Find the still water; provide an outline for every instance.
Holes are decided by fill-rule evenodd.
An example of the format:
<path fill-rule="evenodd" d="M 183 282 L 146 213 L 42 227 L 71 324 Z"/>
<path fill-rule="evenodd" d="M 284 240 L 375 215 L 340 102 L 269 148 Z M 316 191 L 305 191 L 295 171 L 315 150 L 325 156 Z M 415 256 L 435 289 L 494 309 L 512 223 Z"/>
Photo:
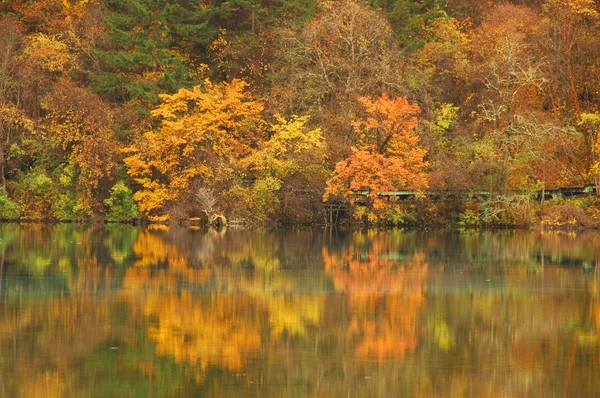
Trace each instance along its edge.
<path fill-rule="evenodd" d="M 92 227 L 68 225 L 45 226 L 2 224 L 0 232 L 0 397 L 160 397 L 164 396 L 251 397 L 600 397 L 600 273 L 600 236 L 596 233 L 571 234 L 518 231 L 455 232 L 429 231 L 229 230 L 221 233 L 200 229 L 120 226 Z"/>

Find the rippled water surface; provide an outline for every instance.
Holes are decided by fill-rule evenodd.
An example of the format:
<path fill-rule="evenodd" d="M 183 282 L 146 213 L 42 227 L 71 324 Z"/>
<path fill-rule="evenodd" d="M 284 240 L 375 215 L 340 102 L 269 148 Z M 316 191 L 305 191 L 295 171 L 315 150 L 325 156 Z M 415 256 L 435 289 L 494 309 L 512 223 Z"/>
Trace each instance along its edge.
<path fill-rule="evenodd" d="M 292 397 L 305 396 L 328 397 L 600 397 L 600 272 L 600 236 L 596 233 L 569 234 L 516 231 L 452 232 L 436 231 L 403 231 L 267 230 L 215 232 L 201 229 L 118 226 L 94 227 L 67 225 L 45 226 L 0 224 L 0 397 L 159 397 L 163 396 Z"/>

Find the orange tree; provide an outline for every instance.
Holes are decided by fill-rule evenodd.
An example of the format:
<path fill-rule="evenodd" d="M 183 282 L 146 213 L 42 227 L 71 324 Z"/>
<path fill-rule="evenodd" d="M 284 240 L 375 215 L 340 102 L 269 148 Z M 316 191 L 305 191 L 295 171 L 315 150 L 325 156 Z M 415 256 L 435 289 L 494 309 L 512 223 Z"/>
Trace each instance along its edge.
<path fill-rule="evenodd" d="M 419 147 L 419 137 L 415 130 L 419 121 L 417 116 L 420 111 L 419 105 L 409 103 L 406 97 L 389 98 L 386 94 L 376 98 L 363 97 L 359 99 L 365 109 L 367 117 L 353 121 L 353 128 L 357 135 L 358 147 L 354 147 L 349 157 L 337 163 L 333 174 L 327 183 L 324 199 L 327 200 L 331 196 L 340 195 L 356 204 L 353 194 L 366 185 L 371 189 L 369 195 L 372 205 L 368 212 L 369 219 L 382 220 L 401 221 L 393 215 L 398 212 L 398 206 L 393 206 L 387 201 L 379 197 L 377 193 L 383 191 L 390 191 L 403 189 L 421 191 L 428 187 L 428 174 L 424 171 L 428 163 L 423 159 L 427 151 Z M 355 216 L 362 217 L 367 209 L 362 206 L 356 206 Z"/>

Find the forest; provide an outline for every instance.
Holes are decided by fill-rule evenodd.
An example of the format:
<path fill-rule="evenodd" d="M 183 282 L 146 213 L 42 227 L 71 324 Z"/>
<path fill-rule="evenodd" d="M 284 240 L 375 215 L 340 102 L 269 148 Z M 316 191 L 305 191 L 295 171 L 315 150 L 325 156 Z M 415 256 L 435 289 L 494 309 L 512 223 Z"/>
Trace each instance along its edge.
<path fill-rule="evenodd" d="M 542 225 L 561 227 L 599 227 L 600 202 L 595 194 L 569 198 L 549 197 L 544 192 L 559 188 L 592 186 L 600 190 L 600 2 L 589 0 L 333 0 L 4 0 L 0 4 L 0 219 L 30 221 L 175 222 L 193 220 L 210 223 L 219 217 L 246 224 L 328 222 L 327 214 L 334 206 L 341 222 L 360 221 L 373 224 Z M 408 200 L 394 200 L 377 194 L 392 191 L 415 192 Z"/>

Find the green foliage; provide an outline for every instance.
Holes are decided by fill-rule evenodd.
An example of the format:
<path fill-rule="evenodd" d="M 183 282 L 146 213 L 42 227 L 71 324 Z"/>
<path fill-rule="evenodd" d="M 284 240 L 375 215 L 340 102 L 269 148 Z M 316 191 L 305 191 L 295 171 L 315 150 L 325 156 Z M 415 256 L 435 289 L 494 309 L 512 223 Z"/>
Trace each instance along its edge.
<path fill-rule="evenodd" d="M 81 221 L 90 218 L 94 215 L 89 203 L 85 197 L 85 192 L 81 192 L 80 186 L 78 183 L 80 175 L 79 168 L 72 166 L 67 166 L 62 169 L 59 177 L 60 187 L 60 191 L 57 201 L 53 203 L 52 208 L 53 215 L 59 220 L 64 221 Z"/>
<path fill-rule="evenodd" d="M 15 190 L 18 195 L 21 196 L 26 193 L 30 193 L 34 195 L 43 196 L 51 193 L 54 187 L 54 183 L 52 179 L 42 167 L 36 167 L 25 173 L 21 173 L 15 185 Z"/>
<path fill-rule="evenodd" d="M 362 221 L 366 218 L 366 219 L 370 221 L 374 219 L 373 218 L 372 214 L 367 206 L 359 205 L 354 208 L 352 215 L 355 220 Z"/>
<path fill-rule="evenodd" d="M 49 194 L 53 188 L 54 184 L 51 178 L 41 169 L 35 169 L 35 170 L 26 175 L 24 179 L 21 182 L 25 189 L 31 193 L 35 195 L 42 196 Z"/>
<path fill-rule="evenodd" d="M 135 258 L 133 255 L 133 246 L 138 238 L 139 232 L 139 228 L 131 225 L 123 224 L 106 224 L 105 226 L 107 233 L 104 241 L 104 245 L 108 250 L 113 261 L 119 267 L 124 267 L 129 264 L 128 260 L 132 262 Z"/>
<path fill-rule="evenodd" d="M 425 44 L 425 28 L 428 22 L 437 18 L 447 18 L 448 16 L 445 10 L 447 0 L 423 0 L 419 1 L 409 0 L 370 0 L 375 7 L 379 7 L 387 17 L 394 28 L 397 39 L 410 49 L 415 49 L 421 47 Z"/>
<path fill-rule="evenodd" d="M 58 220 L 63 221 L 77 221 L 81 219 L 86 213 L 78 204 L 77 199 L 73 191 L 66 191 L 68 192 L 59 195 L 59 199 L 53 207 L 53 213 Z"/>
<path fill-rule="evenodd" d="M 16 203 L 10 199 L 7 193 L 4 188 L 0 188 L 0 219 L 5 220 L 11 220 L 18 219 L 21 213 L 21 207 Z"/>
<path fill-rule="evenodd" d="M 414 212 L 414 208 L 412 207 L 401 204 L 395 204 L 386 209 L 386 222 L 393 225 L 412 224 L 416 222 L 416 218 Z"/>
<path fill-rule="evenodd" d="M 15 181 L 12 183 L 13 197 L 18 199 L 18 204 L 22 207 L 21 218 L 26 219 L 47 219 L 52 217 L 51 205 L 55 202 L 57 194 L 56 184 L 43 168 L 37 167 L 25 173 L 19 173 Z"/>
<path fill-rule="evenodd" d="M 111 222 L 126 222 L 136 220 L 141 216 L 138 208 L 133 199 L 133 195 L 130 189 L 125 184 L 123 181 L 118 181 L 110 191 L 110 197 L 104 201 L 105 205 L 109 208 L 105 216 L 105 220 Z"/>
<path fill-rule="evenodd" d="M 270 25 L 276 25 L 284 21 L 284 23 L 294 26 L 300 26 L 314 16 L 317 11 L 319 3 L 313 0 L 278 0 L 268 7 L 267 11 L 270 18 L 268 21 Z"/>
<path fill-rule="evenodd" d="M 159 0 L 106 0 L 107 9 L 102 16 L 107 28 L 104 44 L 95 53 L 104 66 L 104 72 L 95 76 L 93 86 L 96 92 L 115 101 L 124 102 L 137 99 L 147 103 L 158 103 L 159 99 L 158 94 L 162 92 L 175 92 L 179 87 L 192 85 L 196 81 L 194 74 L 194 57 L 204 52 L 203 48 L 209 43 L 219 30 L 208 22 L 214 13 L 213 7 L 191 1 Z"/>
<path fill-rule="evenodd" d="M 471 208 L 467 208 L 466 210 L 459 215 L 459 219 L 458 224 L 462 227 L 474 227 L 482 225 L 482 220 L 480 215 L 475 209 Z"/>

